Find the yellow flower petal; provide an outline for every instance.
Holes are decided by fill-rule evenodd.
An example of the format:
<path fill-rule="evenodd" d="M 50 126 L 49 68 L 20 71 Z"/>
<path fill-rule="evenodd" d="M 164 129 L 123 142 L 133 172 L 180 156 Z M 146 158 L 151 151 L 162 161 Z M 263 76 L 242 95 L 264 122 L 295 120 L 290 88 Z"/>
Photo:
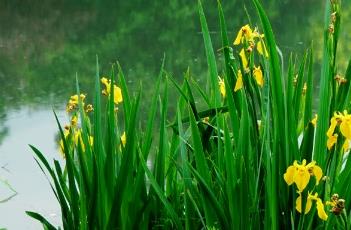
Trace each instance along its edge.
<path fill-rule="evenodd" d="M 284 175 L 284 179 L 287 184 L 290 185 L 294 183 L 294 176 L 296 171 L 296 167 L 294 166 L 289 166 L 287 169 L 285 174 Z"/>
<path fill-rule="evenodd" d="M 256 67 L 254 67 L 253 74 L 255 79 L 257 83 L 260 87 L 263 87 L 264 80 L 263 78 L 263 74 L 260 66 Z"/>
<path fill-rule="evenodd" d="M 108 85 L 109 85 L 109 80 L 107 78 L 103 77 L 101 79 L 101 83 L 105 85 L 105 86 Z"/>
<path fill-rule="evenodd" d="M 114 85 L 114 103 L 117 104 L 123 101 L 121 89 L 118 87 Z"/>
<path fill-rule="evenodd" d="M 264 43 L 265 42 L 259 41 L 258 40 L 257 46 L 257 50 L 259 53 L 259 54 L 263 55 L 267 58 L 269 57 L 268 52 Z"/>
<path fill-rule="evenodd" d="M 101 83 L 106 87 L 104 88 L 106 89 L 102 90 L 102 94 L 105 95 L 109 95 L 110 93 L 111 85 L 110 80 L 106 79 L 108 78 L 103 77 L 102 79 L 101 77 Z"/>
<path fill-rule="evenodd" d="M 351 139 L 351 123 L 349 119 L 345 118 L 343 118 L 341 123 L 340 126 L 340 130 L 343 135 L 344 136 L 348 139 Z"/>
<path fill-rule="evenodd" d="M 224 80 L 219 77 L 219 84 L 220 92 L 223 98 L 225 98 L 226 94 L 225 85 Z"/>
<path fill-rule="evenodd" d="M 323 174 L 322 170 L 319 166 L 315 165 L 314 167 L 313 165 L 313 173 L 316 178 L 316 185 L 320 184 L 319 183 L 319 182 L 323 176 Z"/>
<path fill-rule="evenodd" d="M 330 121 L 331 124 L 327 132 L 327 136 L 330 137 L 333 135 L 335 129 L 337 124 L 337 120 L 336 120 L 335 116 L 333 116 Z"/>
<path fill-rule="evenodd" d="M 335 134 L 331 136 L 330 136 L 327 141 L 327 146 L 328 150 L 331 150 L 332 146 L 333 147 L 337 141 L 338 136 L 339 135 Z"/>
<path fill-rule="evenodd" d="M 246 69 L 248 65 L 248 61 L 246 57 L 245 50 L 243 49 L 242 48 L 239 54 L 240 58 L 241 57 L 243 68 Z"/>
<path fill-rule="evenodd" d="M 248 24 L 244 26 L 239 30 L 239 31 L 237 35 L 236 39 L 235 39 L 233 44 L 236 45 L 240 45 L 238 44 L 243 43 L 243 39 L 244 37 L 247 41 L 251 39 L 252 35 L 252 30 Z"/>
<path fill-rule="evenodd" d="M 240 70 L 239 69 L 237 76 L 237 80 L 235 85 L 234 92 L 235 92 L 242 88 L 243 86 L 242 74 Z"/>
<path fill-rule="evenodd" d="M 349 143 L 349 139 L 346 139 L 344 143 L 342 149 L 343 147 L 344 154 L 348 149 L 349 151 L 349 146 L 350 148 Z"/>
<path fill-rule="evenodd" d="M 296 185 L 297 186 L 299 191 L 303 191 L 306 187 L 308 184 L 310 179 L 310 175 L 306 166 L 305 167 L 306 162 L 307 161 L 303 160 L 303 164 L 302 165 L 298 165 L 297 163 L 297 171 L 294 176 L 294 181 Z"/>
<path fill-rule="evenodd" d="M 302 201 L 301 194 L 297 197 L 296 202 L 296 210 L 300 213 L 302 213 Z"/>
<path fill-rule="evenodd" d="M 246 39 L 246 40 L 250 40 L 252 37 L 252 30 L 248 24 L 244 26 L 241 28 L 243 34 Z"/>
<path fill-rule="evenodd" d="M 307 214 L 310 210 L 312 206 L 312 198 L 311 200 L 310 196 L 308 196 L 305 209 L 305 214 Z"/>
<path fill-rule="evenodd" d="M 239 45 L 241 42 L 243 35 L 242 37 L 243 32 L 241 28 L 238 33 L 236 38 L 233 43 L 235 45 Z"/>
<path fill-rule="evenodd" d="M 319 218 L 325 221 L 327 220 L 328 216 L 325 211 L 324 208 L 324 206 L 322 201 L 319 197 L 316 202 L 317 210 L 317 211 Z"/>

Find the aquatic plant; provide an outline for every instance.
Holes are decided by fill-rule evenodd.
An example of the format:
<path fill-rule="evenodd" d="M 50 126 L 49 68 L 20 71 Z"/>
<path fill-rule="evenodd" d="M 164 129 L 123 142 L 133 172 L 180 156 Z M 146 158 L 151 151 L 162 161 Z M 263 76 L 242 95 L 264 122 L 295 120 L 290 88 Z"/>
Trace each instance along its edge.
<path fill-rule="evenodd" d="M 86 95 L 81 93 L 77 81 L 77 94 L 71 97 L 67 107 L 71 123 L 63 128 L 57 120 L 61 135 L 61 148 L 65 161 L 63 167 L 56 159 L 52 167 L 41 152 L 32 146 L 37 162 L 50 179 L 53 190 L 61 206 L 63 229 L 146 229 L 150 228 L 181 229 L 254 229 L 313 229 L 317 228 L 334 229 L 350 229 L 350 202 L 351 188 L 348 183 L 351 173 L 349 143 L 351 139 L 350 102 L 351 63 L 343 78 L 337 71 L 337 47 L 340 28 L 341 4 L 339 0 L 326 1 L 326 12 L 323 49 L 324 55 L 319 97 L 318 117 L 313 114 L 313 47 L 308 48 L 300 61 L 290 58 L 287 71 L 283 71 L 273 32 L 267 16 L 258 0 L 252 0 L 261 21 L 262 31 L 248 24 L 240 28 L 232 45 L 228 37 L 225 18 L 219 1 L 218 8 L 225 69 L 219 73 L 202 5 L 199 0 L 199 13 L 209 71 L 208 79 L 209 87 L 202 89 L 192 78 L 188 70 L 181 86 L 164 70 L 162 65 L 150 104 L 145 129 L 139 122 L 144 119 L 139 109 L 141 103 L 147 103 L 140 90 L 134 97 L 129 93 L 121 67 L 117 65 L 118 75 L 113 67 L 110 76 L 101 78 L 98 63 L 95 80 L 94 105 L 85 105 Z M 177 90 L 179 97 L 173 122 L 168 121 L 168 92 L 169 84 Z M 57 229 L 38 213 L 26 212 L 37 219 L 48 229 Z M 208 109 L 199 111 L 196 101 L 197 94 Z M 156 143 L 154 133 L 158 135 Z"/>

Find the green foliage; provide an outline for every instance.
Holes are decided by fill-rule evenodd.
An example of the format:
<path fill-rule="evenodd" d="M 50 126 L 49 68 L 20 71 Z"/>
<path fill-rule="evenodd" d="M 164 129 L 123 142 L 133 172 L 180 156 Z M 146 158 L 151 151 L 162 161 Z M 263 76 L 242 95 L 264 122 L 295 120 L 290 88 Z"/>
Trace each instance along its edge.
<path fill-rule="evenodd" d="M 63 229 L 146 229 L 153 228 L 176 229 L 255 229 L 317 229 L 346 229 L 351 226 L 349 221 L 351 188 L 347 180 L 351 175 L 351 154 L 344 155 L 344 146 L 341 141 L 349 141 L 351 122 L 347 113 L 333 115 L 334 111 L 349 110 L 351 67 L 347 71 L 344 79 L 336 78 L 336 53 L 340 22 L 340 1 L 327 2 L 323 71 L 317 124 L 313 123 L 313 47 L 308 48 L 303 57 L 297 62 L 290 58 L 287 72 L 283 70 L 272 27 L 262 6 L 258 0 L 252 0 L 261 22 L 264 35 L 245 26 L 238 33 L 238 41 L 232 47 L 229 41 L 224 13 L 220 1 L 218 7 L 224 67 L 222 72 L 218 70 L 211 39 L 201 1 L 197 2 L 209 71 L 207 88 L 203 89 L 192 79 L 189 70 L 185 75 L 184 81 L 181 86 L 165 71 L 163 62 L 149 107 L 146 128 L 140 125 L 143 118 L 139 107 L 145 102 L 140 89 L 136 95 L 129 94 L 122 68 L 118 65 L 118 75 L 112 67 L 109 83 L 102 81 L 106 88 L 102 91 L 109 96 L 105 100 L 101 95 L 99 64 L 96 64 L 94 116 L 87 113 L 77 80 L 77 103 L 77 110 L 70 113 L 80 118 L 80 127 L 72 123 L 69 128 L 63 129 L 58 121 L 65 160 L 64 169 L 57 160 L 52 167 L 42 153 L 32 146 L 37 162 L 44 173 L 48 174 L 53 191 L 61 206 Z M 339 134 L 336 145 L 328 149 L 326 135 L 331 117 L 335 118 L 340 127 L 331 131 Z M 169 96 L 170 85 L 179 93 L 174 121 L 168 122 Z M 41 214 L 26 212 L 32 217 L 40 221 L 46 229 L 56 229 Z M 200 111 L 196 95 L 209 107 Z M 115 96 L 123 97 L 122 105 L 116 102 Z M 330 199 L 336 192 L 340 196 L 334 200 Z M 218 84 L 218 73 L 222 76 Z M 115 83 L 122 88 L 113 87 Z M 323 216 L 324 211 L 328 217 Z"/>

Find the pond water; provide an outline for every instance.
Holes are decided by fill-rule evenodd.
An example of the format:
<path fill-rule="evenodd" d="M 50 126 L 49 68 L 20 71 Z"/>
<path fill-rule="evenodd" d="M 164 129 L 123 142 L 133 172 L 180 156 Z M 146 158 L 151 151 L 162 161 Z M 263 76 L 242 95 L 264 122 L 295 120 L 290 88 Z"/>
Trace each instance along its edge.
<path fill-rule="evenodd" d="M 118 61 L 124 70 L 128 83 L 132 90 L 137 89 L 142 80 L 144 93 L 151 92 L 163 55 L 166 55 L 166 69 L 177 79 L 182 79 L 182 75 L 189 66 L 194 78 L 200 81 L 206 77 L 207 68 L 197 12 L 196 1 L 177 0 L 170 3 L 163 1 L 153 1 L 147 2 L 139 0 L 128 1 L 68 0 L 56 1 L 52 0 L 36 4 L 29 0 L 0 1 L 0 179 L 8 182 L 13 190 L 0 181 L 0 200 L 14 195 L 11 199 L 0 204 L 0 228 L 17 229 L 40 229 L 40 224 L 25 215 L 24 210 L 38 211 L 55 224 L 60 225 L 60 210 L 47 180 L 36 164 L 28 144 L 36 146 L 49 158 L 60 158 L 57 145 L 57 127 L 53 113 L 53 108 L 57 112 L 61 121 L 66 123 L 65 106 L 67 98 L 75 92 L 75 77 L 77 73 L 82 91 L 87 92 L 90 102 L 95 70 L 95 59 L 97 54 L 101 65 L 101 75 L 108 75 L 112 64 Z M 285 60 L 290 52 L 295 51 L 300 55 L 313 38 L 317 63 L 322 53 L 318 48 L 322 45 L 323 1 L 317 0 L 301 0 L 297 2 L 290 0 L 264 0 L 264 4 L 272 21 L 279 47 L 284 53 Z M 248 21 L 246 13 L 243 9 L 245 3 L 254 25 L 257 21 L 253 8 L 249 1 L 222 1 L 231 39 L 235 37 L 238 29 Z M 220 49 L 216 0 L 203 2 L 215 49 Z M 351 29 L 350 4 L 346 3 L 344 13 L 344 22 L 343 41 L 348 41 L 350 36 L 346 29 Z M 350 43 L 342 42 L 343 54 L 351 50 Z M 340 61 L 340 69 L 345 70 L 347 59 L 342 55 Z M 320 68 L 316 63 L 316 77 Z"/>

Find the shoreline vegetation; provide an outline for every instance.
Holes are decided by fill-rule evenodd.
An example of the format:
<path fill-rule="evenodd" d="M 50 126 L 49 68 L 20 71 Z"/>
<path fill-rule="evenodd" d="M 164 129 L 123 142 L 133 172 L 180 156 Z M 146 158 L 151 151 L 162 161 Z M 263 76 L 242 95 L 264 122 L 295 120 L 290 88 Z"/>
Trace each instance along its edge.
<path fill-rule="evenodd" d="M 96 62 L 95 92 L 91 94 L 82 93 L 77 79 L 77 93 L 69 98 L 66 110 L 70 119 L 69 124 L 60 124 L 55 114 L 60 133 L 60 151 L 64 160 L 63 166 L 57 159 L 51 164 L 37 148 L 30 146 L 34 152 L 35 159 L 43 172 L 49 179 L 52 189 L 61 207 L 63 229 L 278 229 L 351 229 L 350 207 L 351 187 L 348 182 L 351 177 L 351 116 L 350 99 L 351 61 L 344 75 L 338 72 L 337 52 L 341 15 L 341 0 L 325 0 L 324 47 L 309 47 L 301 58 L 296 58 L 291 54 L 286 71 L 283 67 L 269 20 L 259 0 L 252 0 L 260 20 L 259 26 L 254 26 L 250 20 L 238 30 L 234 38 L 228 36 L 226 22 L 220 1 L 218 1 L 218 11 L 224 61 L 222 70 L 218 69 L 203 7 L 200 0 L 198 6 L 201 26 L 209 72 L 205 89 L 198 85 L 188 70 L 181 85 L 164 70 L 164 58 L 152 95 L 148 98 L 141 97 L 142 88 L 134 94 L 129 92 L 121 66 L 113 65 L 109 76 L 100 76 L 98 58 Z M 313 80 L 314 52 L 316 48 L 323 49 L 323 57 L 318 112 L 314 115 Z M 178 93 L 175 117 L 170 121 L 167 116 L 169 107 L 169 90 L 172 86 Z M 40 221 L 45 229 L 61 229 L 54 226 L 38 213 L 27 211 L 28 215 Z M 140 105 L 149 102 L 147 117 L 141 117 Z M 207 109 L 199 111 L 197 103 L 200 99 Z M 142 119 L 147 121 L 145 127 L 140 126 Z"/>

